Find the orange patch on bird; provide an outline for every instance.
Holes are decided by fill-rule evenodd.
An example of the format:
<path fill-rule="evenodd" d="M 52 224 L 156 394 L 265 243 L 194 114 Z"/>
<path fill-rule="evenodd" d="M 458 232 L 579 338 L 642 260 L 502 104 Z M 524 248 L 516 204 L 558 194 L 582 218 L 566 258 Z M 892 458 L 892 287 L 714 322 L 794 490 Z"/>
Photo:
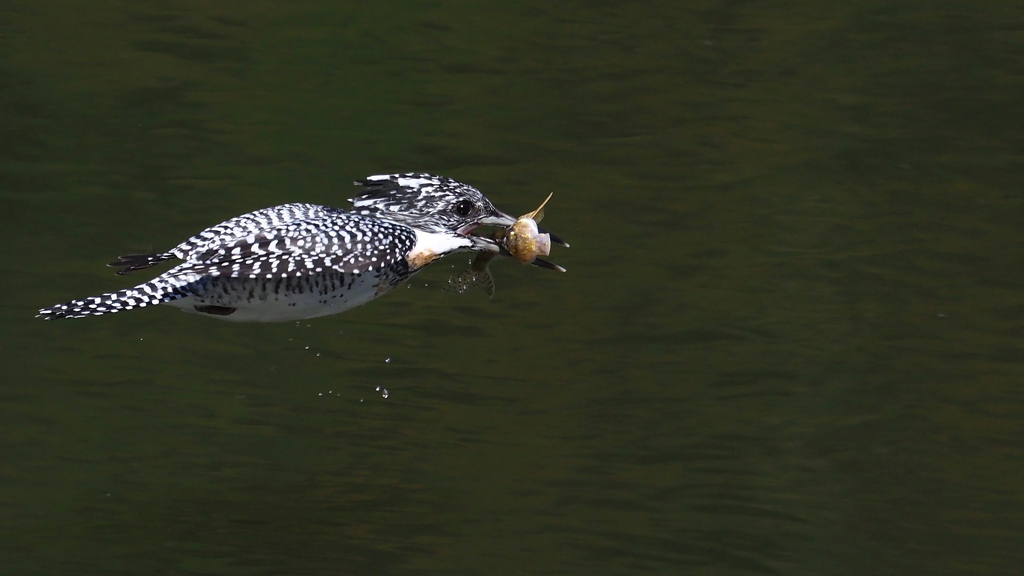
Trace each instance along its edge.
<path fill-rule="evenodd" d="M 439 257 L 434 251 L 427 249 L 413 250 L 406 256 L 406 260 L 410 268 L 410 271 L 414 272 L 428 265 Z"/>

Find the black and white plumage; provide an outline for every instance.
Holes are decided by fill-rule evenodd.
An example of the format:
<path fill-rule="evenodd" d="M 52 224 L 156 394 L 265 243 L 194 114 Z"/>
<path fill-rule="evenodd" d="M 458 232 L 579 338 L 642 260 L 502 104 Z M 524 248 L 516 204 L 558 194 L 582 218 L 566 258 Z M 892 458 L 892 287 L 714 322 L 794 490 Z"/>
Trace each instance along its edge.
<path fill-rule="evenodd" d="M 124 274 L 176 258 L 184 262 L 154 279 L 128 289 L 56 305 L 39 311 L 41 318 L 80 318 L 166 303 L 190 311 L 238 321 L 283 321 L 304 319 L 338 313 L 367 302 L 387 292 L 436 259 L 454 252 L 469 251 L 498 253 L 501 249 L 492 239 L 469 234 L 477 226 L 510 226 L 516 219 L 499 210 L 475 188 L 441 176 L 411 173 L 373 176 L 355 183 L 365 188 L 351 200 L 354 211 L 311 204 L 287 204 L 248 213 L 208 228 L 165 253 L 123 256 L 110 265 L 120 267 L 118 274 Z"/>

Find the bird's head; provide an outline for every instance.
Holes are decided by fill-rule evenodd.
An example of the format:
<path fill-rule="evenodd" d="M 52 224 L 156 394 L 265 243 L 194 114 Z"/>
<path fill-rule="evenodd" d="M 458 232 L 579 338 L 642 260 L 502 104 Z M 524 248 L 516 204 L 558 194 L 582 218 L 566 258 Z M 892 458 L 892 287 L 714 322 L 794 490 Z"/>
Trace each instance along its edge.
<path fill-rule="evenodd" d="M 497 244 L 489 238 L 474 236 L 469 233 L 481 226 L 508 227 L 517 219 L 499 210 L 476 188 L 445 177 L 420 173 L 397 174 L 372 176 L 354 183 L 364 187 L 362 192 L 350 199 L 354 206 L 355 213 L 374 217 L 405 225 L 422 232 L 458 236 L 457 240 L 464 243 L 466 250 L 498 252 Z"/>
<path fill-rule="evenodd" d="M 355 183 L 364 187 L 362 192 L 350 199 L 354 206 L 356 213 L 375 217 L 406 225 L 418 230 L 435 233 L 449 233 L 467 236 L 474 229 L 480 226 L 509 226 L 515 222 L 515 218 L 499 210 L 476 188 L 445 177 L 419 173 L 396 174 L 371 176 Z"/>
<path fill-rule="evenodd" d="M 446 238 L 444 252 L 465 251 L 500 253 L 504 250 L 493 236 L 481 236 L 470 234 L 475 229 L 482 226 L 506 228 L 516 223 L 516 218 L 498 209 L 476 188 L 446 177 L 422 173 L 404 173 L 370 176 L 354 183 L 364 189 L 350 200 L 354 207 L 353 213 L 377 218 L 408 226 L 417 231 Z M 551 235 L 551 240 L 562 245 L 569 246 L 556 236 Z M 551 267 L 547 262 L 537 260 L 536 265 Z"/>

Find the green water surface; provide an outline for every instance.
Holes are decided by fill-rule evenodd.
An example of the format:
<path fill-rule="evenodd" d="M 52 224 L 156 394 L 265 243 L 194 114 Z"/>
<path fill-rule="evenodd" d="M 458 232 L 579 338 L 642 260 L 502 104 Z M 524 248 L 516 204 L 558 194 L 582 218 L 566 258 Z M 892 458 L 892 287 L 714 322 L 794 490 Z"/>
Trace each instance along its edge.
<path fill-rule="evenodd" d="M 607 574 L 1019 574 L 1024 564 L 1024 8 L 1010 1 L 794 2 L 393 2 L 389 3 L 10 0 L 0 5 L 0 260 L 3 274 L 0 404 L 0 573 L 16 575 Z M 524 213 L 554 191 L 544 224 L 573 244 L 552 254 L 567 274 L 495 262 L 496 296 L 449 294 L 441 286 L 469 257 L 443 259 L 388 297 L 338 316 L 287 324 L 231 324 L 159 307 L 71 322 L 33 319 L 39 307 L 128 286 L 103 265 L 119 254 L 165 250 L 210 224 L 256 208 L 300 200 L 344 207 L 357 177 L 399 171 L 430 171 L 474 184 L 508 213 Z"/>

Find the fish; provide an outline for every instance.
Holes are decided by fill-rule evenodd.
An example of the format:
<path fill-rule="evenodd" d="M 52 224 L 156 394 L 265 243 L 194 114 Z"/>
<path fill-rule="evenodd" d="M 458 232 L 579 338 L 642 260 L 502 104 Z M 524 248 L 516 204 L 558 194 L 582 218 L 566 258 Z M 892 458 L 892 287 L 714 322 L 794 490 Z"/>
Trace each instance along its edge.
<path fill-rule="evenodd" d="M 554 193 L 550 193 L 537 209 L 522 215 L 511 226 L 495 231 L 493 237 L 502 249 L 501 254 L 512 258 L 524 265 L 532 264 L 541 267 L 566 273 L 565 268 L 541 259 L 537 256 L 549 256 L 552 242 L 568 247 L 568 243 L 540 229 L 538 223 L 544 218 L 544 208 Z M 448 279 L 446 290 L 454 293 L 463 294 L 471 290 L 482 289 L 491 297 L 494 293 L 494 280 L 488 266 L 497 253 L 480 252 L 465 271 Z"/>
<path fill-rule="evenodd" d="M 541 204 L 537 209 L 521 216 L 513 224 L 503 231 L 500 237 L 495 240 L 516 260 L 523 264 L 529 264 L 535 262 L 538 256 L 546 256 L 550 254 L 551 239 L 549 233 L 540 232 L 538 225 L 544 215 L 543 209 L 552 196 L 552 192 Z"/>

